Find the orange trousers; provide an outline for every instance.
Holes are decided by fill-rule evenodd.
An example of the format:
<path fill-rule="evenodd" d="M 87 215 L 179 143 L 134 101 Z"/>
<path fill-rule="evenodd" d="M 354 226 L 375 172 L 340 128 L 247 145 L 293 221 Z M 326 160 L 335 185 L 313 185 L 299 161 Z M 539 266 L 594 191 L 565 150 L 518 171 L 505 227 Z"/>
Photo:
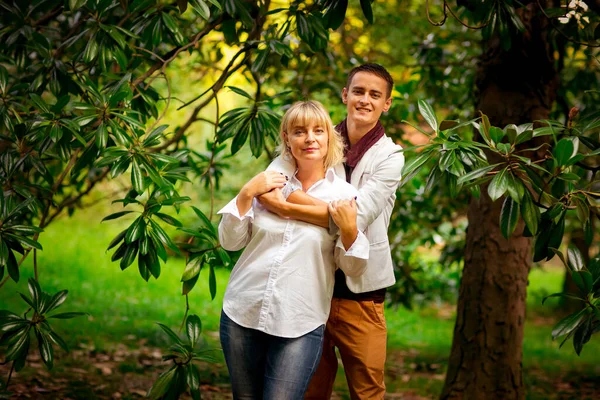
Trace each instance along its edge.
<path fill-rule="evenodd" d="M 384 367 L 386 356 L 386 345 L 387 329 L 383 310 L 384 304 L 371 301 L 358 301 L 333 298 L 330 315 L 326 327 L 323 345 L 323 351 L 319 365 L 310 383 L 304 400 L 329 400 L 331 396 L 338 366 L 338 361 L 335 350 L 335 346 L 339 349 L 349 389 L 351 400 L 376 400 L 383 399 L 385 394 Z"/>

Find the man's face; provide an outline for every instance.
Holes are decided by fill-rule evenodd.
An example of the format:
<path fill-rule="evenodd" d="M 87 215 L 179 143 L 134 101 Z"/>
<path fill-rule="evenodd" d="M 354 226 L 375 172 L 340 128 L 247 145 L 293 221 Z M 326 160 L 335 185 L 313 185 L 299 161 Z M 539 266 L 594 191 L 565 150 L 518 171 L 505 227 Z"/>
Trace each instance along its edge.
<path fill-rule="evenodd" d="M 374 126 L 379 119 L 382 113 L 388 111 L 391 105 L 392 98 L 387 96 L 387 82 L 382 78 L 376 75 L 366 72 L 358 72 L 353 77 L 348 88 L 344 88 L 342 92 L 342 97 L 343 103 L 347 105 L 348 121 L 360 126 Z"/>

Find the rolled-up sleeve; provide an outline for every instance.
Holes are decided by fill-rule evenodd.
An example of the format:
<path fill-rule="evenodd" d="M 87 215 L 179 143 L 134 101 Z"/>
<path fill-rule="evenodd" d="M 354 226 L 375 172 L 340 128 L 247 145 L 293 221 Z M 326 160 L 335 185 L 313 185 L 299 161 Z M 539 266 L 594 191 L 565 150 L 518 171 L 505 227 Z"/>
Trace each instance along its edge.
<path fill-rule="evenodd" d="M 369 250 L 370 248 L 368 239 L 360 230 L 357 237 L 350 248 L 346 251 L 340 237 L 338 237 L 335 249 L 335 258 L 336 264 L 347 276 L 354 277 L 360 276 L 362 274 L 366 271 L 367 263 L 369 256 Z"/>
<path fill-rule="evenodd" d="M 217 213 L 223 215 L 218 228 L 219 238 L 222 247 L 227 250 L 233 251 L 241 249 L 247 245 L 250 240 L 251 234 L 251 224 L 254 217 L 254 199 L 252 205 L 245 215 L 241 216 L 237 207 L 237 196 Z"/>

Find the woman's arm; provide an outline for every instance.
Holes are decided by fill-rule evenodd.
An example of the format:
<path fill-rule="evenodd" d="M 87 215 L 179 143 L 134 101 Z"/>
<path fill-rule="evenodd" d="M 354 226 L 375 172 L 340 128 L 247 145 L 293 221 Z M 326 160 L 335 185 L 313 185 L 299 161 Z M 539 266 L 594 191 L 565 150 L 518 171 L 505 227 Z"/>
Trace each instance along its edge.
<path fill-rule="evenodd" d="M 219 240 L 222 246 L 227 250 L 238 250 L 246 246 L 250 238 L 250 222 L 254 216 L 252 206 L 255 197 L 265 192 L 273 189 L 277 189 L 284 186 L 287 179 L 283 174 L 273 171 L 266 171 L 258 174 L 245 184 L 238 195 L 228 204 L 217 213 L 223 215 L 219 227 Z"/>
<path fill-rule="evenodd" d="M 280 172 L 274 171 L 264 171 L 254 177 L 243 186 L 237 198 L 236 203 L 240 214 L 244 214 L 249 210 L 252 205 L 252 202 L 254 198 L 272 190 L 278 188 L 280 189 L 284 187 L 288 178 Z"/>

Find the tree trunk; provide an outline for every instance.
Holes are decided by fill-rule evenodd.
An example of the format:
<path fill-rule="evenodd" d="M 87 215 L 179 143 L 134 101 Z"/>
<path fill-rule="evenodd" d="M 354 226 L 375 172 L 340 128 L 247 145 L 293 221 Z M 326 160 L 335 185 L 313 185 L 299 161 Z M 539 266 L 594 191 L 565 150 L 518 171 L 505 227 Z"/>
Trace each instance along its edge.
<path fill-rule="evenodd" d="M 527 281 L 531 260 L 531 240 L 522 236 L 524 224 L 521 220 L 511 238 L 507 241 L 500 232 L 499 219 L 503 198 L 492 203 L 484 187 L 480 200 L 471 200 L 468 215 L 469 223 L 463 275 L 460 287 L 453 341 L 442 399 L 483 399 L 490 400 L 525 399 L 525 393 L 522 374 L 522 346 L 525 317 Z M 509 123 L 520 124 L 548 118 L 556 95 L 558 80 L 547 35 L 550 29 L 545 18 L 536 16 L 536 5 L 531 4 L 518 12 L 526 26 L 526 31 L 512 41 L 511 50 L 504 51 L 497 37 L 484 44 L 484 53 L 480 60 L 477 77 L 478 109 L 488 116 L 492 125 L 502 127 Z M 490 163 L 499 162 L 490 157 Z"/>

